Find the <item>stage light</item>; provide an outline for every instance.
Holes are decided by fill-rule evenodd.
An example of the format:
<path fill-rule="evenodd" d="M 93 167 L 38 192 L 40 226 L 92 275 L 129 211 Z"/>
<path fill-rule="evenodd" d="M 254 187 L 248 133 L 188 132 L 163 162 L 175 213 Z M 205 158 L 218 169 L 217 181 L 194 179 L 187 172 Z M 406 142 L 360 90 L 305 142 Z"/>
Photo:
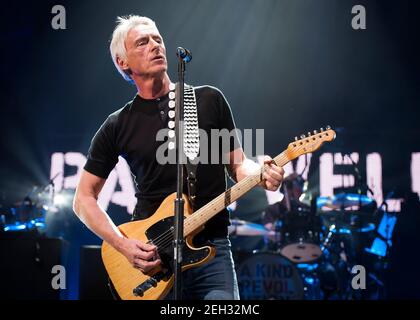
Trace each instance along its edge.
<path fill-rule="evenodd" d="M 60 208 L 67 207 L 71 207 L 72 205 L 73 198 L 73 194 L 69 192 L 60 192 L 54 196 L 54 200 L 53 203 L 55 207 L 62 207 Z"/>
<path fill-rule="evenodd" d="M 66 202 L 66 200 L 64 196 L 60 194 L 59 194 L 54 197 L 54 205 L 58 205 L 59 206 L 64 205 Z"/>

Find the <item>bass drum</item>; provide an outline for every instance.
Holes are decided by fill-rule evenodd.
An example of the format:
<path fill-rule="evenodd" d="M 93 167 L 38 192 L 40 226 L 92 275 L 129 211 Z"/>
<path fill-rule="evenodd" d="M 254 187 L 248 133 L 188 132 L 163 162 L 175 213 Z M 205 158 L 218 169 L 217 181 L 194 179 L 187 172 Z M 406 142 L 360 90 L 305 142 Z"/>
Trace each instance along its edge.
<path fill-rule="evenodd" d="M 295 265 L 289 260 L 281 255 L 276 253 L 260 252 L 256 252 L 243 260 L 238 264 L 236 269 L 237 273 L 240 296 L 242 300 L 304 300 L 304 286 L 299 272 Z"/>

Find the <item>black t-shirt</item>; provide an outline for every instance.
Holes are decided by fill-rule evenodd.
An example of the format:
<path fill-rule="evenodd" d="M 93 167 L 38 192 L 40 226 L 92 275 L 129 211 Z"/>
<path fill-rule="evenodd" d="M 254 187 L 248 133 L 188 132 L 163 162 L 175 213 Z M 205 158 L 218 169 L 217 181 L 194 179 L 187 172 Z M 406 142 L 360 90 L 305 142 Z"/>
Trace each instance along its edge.
<path fill-rule="evenodd" d="M 84 169 L 97 176 L 106 179 L 118 161 L 118 156 L 122 156 L 127 162 L 134 177 L 137 189 L 137 202 L 135 214 L 138 218 L 143 219 L 152 215 L 157 209 L 166 196 L 176 191 L 176 182 L 177 172 L 175 164 L 159 164 L 156 158 L 157 149 L 166 141 L 156 141 L 156 135 L 159 130 L 168 128 L 169 99 L 168 94 L 158 99 L 148 100 L 137 95 L 122 108 L 111 114 L 102 125 L 93 138 L 89 149 L 87 161 Z M 209 164 L 200 163 L 197 168 L 197 175 L 195 209 L 198 209 L 226 190 L 226 182 L 225 165 L 221 164 L 222 149 L 220 138 L 218 142 L 219 146 L 218 164 L 211 164 L 211 129 L 226 129 L 230 131 L 236 128 L 229 105 L 224 96 L 218 89 L 208 86 L 194 87 L 196 96 L 199 127 L 207 133 L 208 145 Z M 201 234 L 210 237 L 226 236 L 229 223 L 228 211 L 225 209 L 207 222 L 205 229 Z M 230 151 L 239 146 L 239 140 L 235 135 L 231 140 Z M 200 134 L 200 155 L 202 154 L 204 137 Z M 186 176 L 184 172 L 184 192 L 187 192 Z"/>

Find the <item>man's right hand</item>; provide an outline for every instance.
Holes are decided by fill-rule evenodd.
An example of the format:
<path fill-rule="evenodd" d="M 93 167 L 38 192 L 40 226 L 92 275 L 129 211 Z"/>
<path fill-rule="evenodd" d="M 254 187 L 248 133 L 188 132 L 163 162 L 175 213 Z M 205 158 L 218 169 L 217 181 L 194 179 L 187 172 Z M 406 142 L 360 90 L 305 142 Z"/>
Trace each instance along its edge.
<path fill-rule="evenodd" d="M 161 261 L 157 251 L 157 247 L 153 245 L 147 244 L 139 240 L 134 239 L 122 238 L 119 244 L 117 249 L 122 253 L 133 266 L 138 269 L 144 273 L 146 273 L 161 263 Z"/>

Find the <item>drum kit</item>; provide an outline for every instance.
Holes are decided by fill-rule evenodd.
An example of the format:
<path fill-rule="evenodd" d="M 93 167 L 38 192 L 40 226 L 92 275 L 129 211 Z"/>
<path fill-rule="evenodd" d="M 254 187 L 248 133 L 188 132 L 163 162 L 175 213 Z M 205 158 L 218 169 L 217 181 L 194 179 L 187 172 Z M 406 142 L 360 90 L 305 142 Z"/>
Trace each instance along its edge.
<path fill-rule="evenodd" d="M 53 213 L 57 211 L 56 199 L 54 191 L 54 187 L 53 180 L 52 180 L 45 186 L 33 186 L 31 190 L 25 195 L 21 201 L 18 201 L 6 206 L 2 205 L 0 207 L 0 233 L 3 235 L 19 236 L 26 235 L 40 235 L 45 231 L 46 225 L 46 219 L 49 212 Z"/>
<path fill-rule="evenodd" d="M 261 235 L 264 239 L 264 246 L 251 252 L 236 251 L 233 245 L 240 294 L 242 299 L 299 299 L 315 300 L 326 299 L 376 299 L 381 297 L 373 296 L 365 290 L 362 297 L 352 286 L 352 267 L 356 265 L 364 265 L 369 273 L 369 279 L 376 279 L 374 287 L 383 286 L 371 265 L 381 263 L 385 266 L 384 256 L 374 255 L 368 248 L 378 234 L 378 209 L 374 200 L 364 195 L 348 193 L 341 193 L 331 197 L 316 197 L 311 206 L 303 204 L 281 214 L 270 229 L 264 225 L 233 219 L 229 230 L 231 238 L 237 236 L 253 237 Z"/>
<path fill-rule="evenodd" d="M 16 203 L 6 211 L 2 213 L 1 218 L 1 223 L 2 231 L 7 232 L 24 232 L 30 230 L 37 230 L 41 229 L 45 227 L 45 207 L 39 206 L 29 197 L 25 197 L 22 201 Z"/>
<path fill-rule="evenodd" d="M 371 298 L 370 293 L 364 289 L 362 297 L 352 289 L 352 268 L 356 265 L 362 265 L 366 267 L 371 284 L 380 299 L 384 286 L 381 280 L 388 261 L 388 249 L 391 243 L 392 230 L 397 218 L 388 213 L 371 198 L 357 193 L 341 193 L 330 197 L 314 197 L 310 205 L 299 201 L 285 207 L 286 209 L 274 218 L 269 228 L 266 223 L 262 224 L 232 218 L 229 231 L 232 241 L 240 294 L 242 299 L 306 300 Z M 63 194 L 54 195 L 54 186 L 51 182 L 47 187 L 36 187 L 20 201 L 9 207 L 0 207 L 0 233 L 4 235 L 40 234 L 46 231 L 46 220 L 51 212 L 57 213 L 57 198 Z M 264 239 L 257 245 L 251 245 L 252 249 L 244 250 L 243 237 L 255 244 L 254 239 Z M 235 245 L 235 238 L 241 238 L 241 248 Z"/>

